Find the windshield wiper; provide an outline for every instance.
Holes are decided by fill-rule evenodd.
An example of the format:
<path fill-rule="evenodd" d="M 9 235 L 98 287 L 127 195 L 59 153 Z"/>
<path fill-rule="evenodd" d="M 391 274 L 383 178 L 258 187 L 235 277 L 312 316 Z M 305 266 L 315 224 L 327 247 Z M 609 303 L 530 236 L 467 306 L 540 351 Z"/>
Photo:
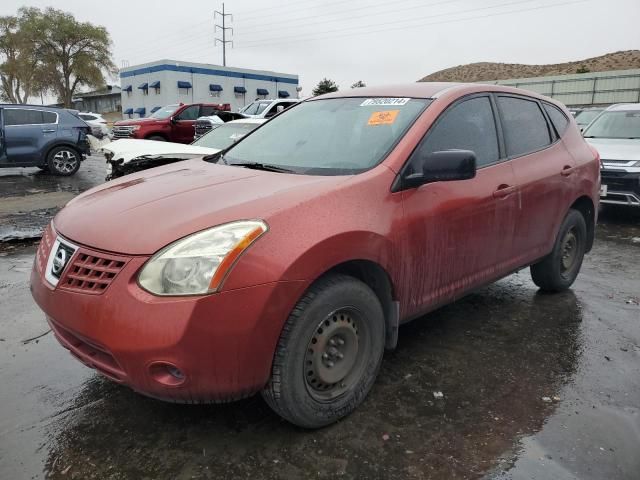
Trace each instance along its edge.
<path fill-rule="evenodd" d="M 232 166 L 237 166 L 252 169 L 261 170 L 274 172 L 285 173 L 297 173 L 293 170 L 282 167 L 275 165 L 256 162 L 244 162 L 239 163 L 234 163 L 228 164 Z"/>

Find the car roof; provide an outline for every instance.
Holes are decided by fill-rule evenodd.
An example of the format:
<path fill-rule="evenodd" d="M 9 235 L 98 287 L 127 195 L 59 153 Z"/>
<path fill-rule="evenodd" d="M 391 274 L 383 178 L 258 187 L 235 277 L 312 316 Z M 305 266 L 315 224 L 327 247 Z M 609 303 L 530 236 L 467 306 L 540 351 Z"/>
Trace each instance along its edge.
<path fill-rule="evenodd" d="M 20 104 L 0 103 L 0 108 L 34 108 L 46 110 L 67 111 L 70 110 L 63 107 L 49 106 L 33 104 Z"/>
<path fill-rule="evenodd" d="M 618 104 L 612 105 L 605 110 L 609 111 L 640 111 L 640 103 L 625 103 L 623 104 Z"/>

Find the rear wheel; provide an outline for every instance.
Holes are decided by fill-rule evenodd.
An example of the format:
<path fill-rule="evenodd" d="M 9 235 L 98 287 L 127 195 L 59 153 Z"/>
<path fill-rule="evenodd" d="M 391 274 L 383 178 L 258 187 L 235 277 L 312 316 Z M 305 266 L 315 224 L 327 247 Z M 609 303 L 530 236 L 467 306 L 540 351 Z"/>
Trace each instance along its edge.
<path fill-rule="evenodd" d="M 543 290 L 553 292 L 565 290 L 572 285 L 580 270 L 586 248 L 587 232 L 585 219 L 579 211 L 571 209 L 565 218 L 561 226 L 552 252 L 538 263 L 531 266 L 531 273 L 534 283 Z"/>
<path fill-rule="evenodd" d="M 281 334 L 274 359 L 271 379 L 263 391 L 263 396 L 267 402 L 277 413 L 290 422 L 302 427 L 317 428 L 330 424 L 352 412 L 363 400 L 375 381 L 382 359 L 384 349 L 385 327 L 383 311 L 380 302 L 374 292 L 366 285 L 355 278 L 343 275 L 333 275 L 317 281 L 297 304 L 286 323 Z"/>
<path fill-rule="evenodd" d="M 52 149 L 47 156 L 47 162 L 48 170 L 52 173 L 59 176 L 69 176 L 75 174 L 78 170 L 80 166 L 81 158 L 80 154 L 73 148 L 66 146 L 60 146 Z"/>

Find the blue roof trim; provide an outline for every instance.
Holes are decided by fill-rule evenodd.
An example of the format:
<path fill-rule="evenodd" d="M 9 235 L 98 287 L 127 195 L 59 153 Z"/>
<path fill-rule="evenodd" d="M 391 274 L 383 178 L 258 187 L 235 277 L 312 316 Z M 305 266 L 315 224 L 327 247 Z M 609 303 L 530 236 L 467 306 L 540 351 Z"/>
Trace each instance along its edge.
<path fill-rule="evenodd" d="M 150 111 L 150 113 L 154 113 L 162 108 L 163 107 L 157 106 L 155 107 L 153 107 Z"/>
<path fill-rule="evenodd" d="M 135 109 L 133 113 L 143 115 L 145 114 L 146 110 L 144 107 L 140 107 L 140 108 Z"/>
<path fill-rule="evenodd" d="M 267 89 L 261 88 L 257 88 L 257 95 L 269 95 L 269 93 Z"/>
<path fill-rule="evenodd" d="M 210 84 L 209 86 L 209 90 L 213 92 L 218 92 L 223 91 L 223 87 L 221 85 L 217 84 Z"/>
<path fill-rule="evenodd" d="M 123 114 L 127 114 L 129 115 L 134 113 L 133 108 L 129 108 L 125 110 L 124 109 Z"/>
<path fill-rule="evenodd" d="M 162 64 L 128 71 L 120 72 L 120 78 L 125 78 L 143 74 L 165 71 L 170 71 L 208 75 L 214 75 L 226 77 L 241 78 L 256 80 L 270 81 L 298 85 L 298 79 L 241 72 L 211 69 L 208 68 L 181 66 L 166 64 Z"/>
<path fill-rule="evenodd" d="M 234 92 L 237 93 L 241 93 L 243 94 L 247 92 L 246 88 L 243 86 L 234 86 Z"/>
<path fill-rule="evenodd" d="M 131 92 L 132 90 L 132 85 L 129 85 L 124 88 L 121 90 L 127 92 Z"/>
<path fill-rule="evenodd" d="M 141 84 L 136 88 L 144 90 L 148 90 L 148 83 L 143 83 Z"/>
<path fill-rule="evenodd" d="M 152 83 L 148 86 L 155 89 L 160 88 L 160 81 L 156 81 Z"/>
<path fill-rule="evenodd" d="M 289 92 L 288 92 L 284 90 L 279 90 L 278 93 L 279 98 L 288 98 L 290 96 Z"/>
<path fill-rule="evenodd" d="M 192 88 L 192 84 L 190 82 L 186 81 L 177 81 L 177 87 L 180 88 L 190 89 Z"/>

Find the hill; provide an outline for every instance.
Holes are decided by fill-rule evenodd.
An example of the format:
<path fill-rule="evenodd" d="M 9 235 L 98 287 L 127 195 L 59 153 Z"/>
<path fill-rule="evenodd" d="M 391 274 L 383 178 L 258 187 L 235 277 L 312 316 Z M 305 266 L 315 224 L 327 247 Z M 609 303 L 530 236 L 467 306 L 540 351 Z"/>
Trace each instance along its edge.
<path fill-rule="evenodd" d="M 423 82 L 430 81 L 442 81 L 471 82 L 555 75 L 566 74 L 587 73 L 583 71 L 597 72 L 640 68 L 640 50 L 629 50 L 611 53 L 600 56 L 577 61 L 557 64 L 539 65 L 513 64 L 488 62 L 479 62 L 448 68 L 431 74 L 419 80 Z"/>

